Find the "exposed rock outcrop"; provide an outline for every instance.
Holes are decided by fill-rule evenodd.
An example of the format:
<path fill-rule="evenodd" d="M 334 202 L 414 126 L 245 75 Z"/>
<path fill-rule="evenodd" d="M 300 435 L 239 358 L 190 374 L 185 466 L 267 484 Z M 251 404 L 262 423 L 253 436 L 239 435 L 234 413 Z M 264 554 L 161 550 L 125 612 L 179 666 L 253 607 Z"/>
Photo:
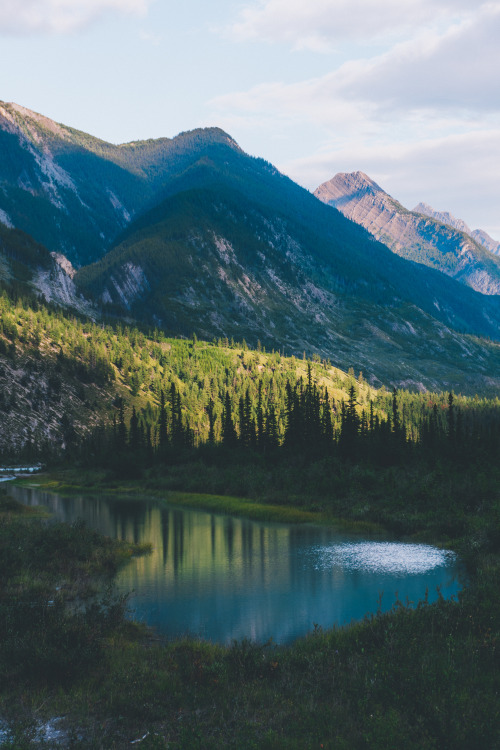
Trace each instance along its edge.
<path fill-rule="evenodd" d="M 52 262 L 48 268 L 40 267 L 34 269 L 31 284 L 48 302 L 53 302 L 63 307 L 76 309 L 81 313 L 95 319 L 100 316 L 97 308 L 78 291 L 73 280 L 75 269 L 65 256 L 52 252 Z"/>

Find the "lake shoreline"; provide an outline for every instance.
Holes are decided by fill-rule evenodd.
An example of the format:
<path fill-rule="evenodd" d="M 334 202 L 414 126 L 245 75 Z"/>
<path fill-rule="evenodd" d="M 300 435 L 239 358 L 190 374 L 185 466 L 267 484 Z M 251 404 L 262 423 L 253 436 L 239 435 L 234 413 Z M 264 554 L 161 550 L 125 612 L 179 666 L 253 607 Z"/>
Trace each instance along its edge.
<path fill-rule="evenodd" d="M 104 640 L 105 658 L 100 664 L 89 664 L 70 680 L 8 682 L 0 693 L 0 719 L 7 720 L 26 744 L 36 722 L 62 716 L 68 737 L 79 735 L 81 748 L 124 748 L 142 737 L 140 747 L 158 750 L 203 750 L 261 748 L 265 750 L 300 750 L 322 746 L 326 750 L 385 750 L 389 743 L 414 750 L 468 750 L 472 747 L 496 747 L 500 733 L 500 718 L 498 714 L 500 619 L 499 490 L 498 469 L 462 471 L 459 466 L 422 474 L 382 473 L 360 494 L 354 489 L 329 503 L 330 518 L 345 511 L 349 520 L 377 520 L 381 526 L 404 536 L 455 549 L 467 565 L 470 580 L 454 602 L 442 599 L 410 609 L 399 601 L 391 611 L 352 625 L 325 630 L 317 629 L 291 645 L 257 644 L 241 641 L 225 647 L 188 638 L 160 644 L 147 631 L 126 623 Z M 57 492 L 64 487 L 68 494 L 97 494 L 102 491 L 103 474 L 74 470 L 34 476 L 22 484 L 38 484 L 40 489 Z M 147 489 L 149 498 L 157 501 L 166 489 L 118 482 L 108 489 L 110 497 L 127 484 L 133 502 Z M 365 477 L 357 468 L 349 476 Z M 80 475 L 84 481 L 77 485 L 74 478 Z"/>
<path fill-rule="evenodd" d="M 91 474 L 88 481 L 80 483 L 74 481 L 75 470 L 65 473 L 45 473 L 34 476 L 15 478 L 14 485 L 37 488 L 47 492 L 65 495 L 92 495 L 101 494 L 108 497 L 119 497 L 123 500 L 153 500 L 162 504 L 202 510 L 258 521 L 293 524 L 311 524 L 330 527 L 347 533 L 364 534 L 380 537 L 395 533 L 393 529 L 383 523 L 369 520 L 360 520 L 343 517 L 317 508 L 311 509 L 297 507 L 291 503 L 273 504 L 243 497 L 236 497 L 229 494 L 215 494 L 200 492 L 186 492 L 161 488 L 161 482 L 156 486 L 149 481 L 146 485 L 141 480 L 101 481 L 99 473 Z M 416 531 L 395 535 L 403 541 L 425 542 L 446 549 L 452 549 L 450 541 Z"/>
<path fill-rule="evenodd" d="M 16 485 L 9 490 L 18 501 L 30 507 L 42 505 L 54 514 L 54 520 L 70 524 L 82 521 L 92 529 L 111 538 L 150 545 L 152 555 L 134 562 L 119 573 L 116 584 L 121 594 L 132 592 L 129 601 L 130 617 L 155 628 L 162 637 L 175 638 L 187 633 L 223 644 L 245 637 L 264 644 L 269 638 L 280 644 L 290 643 L 310 632 L 315 622 L 325 628 L 361 620 L 379 609 L 387 611 L 395 600 L 396 590 L 401 599 L 417 603 L 427 597 L 430 602 L 436 600 L 438 588 L 447 599 L 457 594 L 462 582 L 462 567 L 455 553 L 439 550 L 435 546 L 401 542 L 388 534 L 362 534 L 325 524 L 275 522 L 220 512 L 220 498 L 187 496 L 182 506 L 175 492 L 161 501 L 142 495 L 138 499 L 115 494 L 46 493 L 41 487 Z"/>
<path fill-rule="evenodd" d="M 89 485 L 69 483 L 48 474 L 32 478 L 15 478 L 14 483 L 19 486 L 36 488 L 47 492 L 65 495 L 91 495 L 100 494 L 110 497 L 120 496 L 124 500 L 153 500 L 160 503 L 236 516 L 251 520 L 293 524 L 312 524 L 332 527 L 344 531 L 363 534 L 383 535 L 387 533 L 383 526 L 372 522 L 356 521 L 335 517 L 320 511 L 305 510 L 289 505 L 272 505 L 229 495 L 216 495 L 205 493 L 194 493 L 157 489 L 140 485 L 131 479 L 122 484 L 93 484 Z"/>

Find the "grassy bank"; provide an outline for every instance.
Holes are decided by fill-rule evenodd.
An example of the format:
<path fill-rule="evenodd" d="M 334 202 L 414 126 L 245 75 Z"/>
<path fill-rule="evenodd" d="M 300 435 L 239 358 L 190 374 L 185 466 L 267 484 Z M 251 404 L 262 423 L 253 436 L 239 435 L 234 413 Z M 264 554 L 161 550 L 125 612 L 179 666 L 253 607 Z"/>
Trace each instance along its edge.
<path fill-rule="evenodd" d="M 385 530 L 396 536 L 457 548 L 463 556 L 477 549 L 500 544 L 500 465 L 489 462 L 464 463 L 426 462 L 421 461 L 386 467 L 327 459 L 309 461 L 296 457 L 293 461 L 265 462 L 259 456 L 247 461 L 242 454 L 221 455 L 221 461 L 206 460 L 203 456 L 188 453 L 185 459 L 146 471 L 140 479 L 123 480 L 112 472 L 86 469 L 67 469 L 28 480 L 47 490 L 63 494 L 88 493 L 150 498 L 185 506 L 229 513 L 266 521 L 327 523 L 362 532 Z"/>
<path fill-rule="evenodd" d="M 314 524 L 329 525 L 359 533 L 384 533 L 383 527 L 374 522 L 343 518 L 336 516 L 326 507 L 321 508 L 317 503 L 311 503 L 305 507 L 256 501 L 244 497 L 198 492 L 182 492 L 165 488 L 161 479 L 150 479 L 146 483 L 142 480 L 131 480 L 120 482 L 105 480 L 99 472 L 89 471 L 82 473 L 73 470 L 37 476 L 35 480 L 31 479 L 16 480 L 16 485 L 34 487 L 44 491 L 65 495 L 96 494 L 112 497 L 138 499 L 153 499 L 161 504 L 202 510 L 246 518 L 256 521 L 292 524 Z"/>
<path fill-rule="evenodd" d="M 346 750 L 361 748 L 417 748 L 427 750 L 465 750 L 500 747 L 500 486 L 497 467 L 412 467 L 375 470 L 365 466 L 328 467 L 323 464 L 305 468 L 304 477 L 279 475 L 267 467 L 240 472 L 249 488 L 258 486 L 265 470 L 268 488 L 256 511 L 291 510 L 326 518 L 343 517 L 349 522 L 378 523 L 398 533 L 436 541 L 458 549 L 468 564 L 471 582 L 455 602 L 441 600 L 410 609 L 399 602 L 390 613 L 374 616 L 354 626 L 312 633 L 289 647 L 241 642 L 225 647 L 193 641 L 178 641 L 165 645 L 125 622 L 120 611 L 98 631 L 89 614 L 87 624 L 100 649 L 98 657 L 65 672 L 60 665 L 46 674 L 14 674 L 9 683 L 1 680 L 0 713 L 16 734 L 9 747 L 34 747 L 27 741 L 53 717 L 72 748 L 126 748 L 135 740 L 140 748 L 326 748 Z M 204 484 L 212 491 L 210 467 L 187 464 L 161 476 L 148 476 L 139 482 L 123 484 L 96 473 L 68 473 L 30 480 L 55 490 L 120 493 L 124 490 L 136 497 L 145 490 L 153 496 L 176 495 L 176 485 L 184 476 L 192 492 L 183 496 L 187 504 L 194 505 L 194 492 Z M 237 467 L 232 467 L 220 480 L 230 492 L 225 497 L 199 492 L 196 502 L 202 507 L 239 513 L 255 504 L 232 494 Z M 20 554 L 13 535 L 2 535 L 2 560 Z M 37 533 L 40 522 L 23 519 L 25 538 Z M 68 570 L 73 569 L 71 546 L 60 553 Z M 71 662 L 71 647 L 65 654 Z"/>

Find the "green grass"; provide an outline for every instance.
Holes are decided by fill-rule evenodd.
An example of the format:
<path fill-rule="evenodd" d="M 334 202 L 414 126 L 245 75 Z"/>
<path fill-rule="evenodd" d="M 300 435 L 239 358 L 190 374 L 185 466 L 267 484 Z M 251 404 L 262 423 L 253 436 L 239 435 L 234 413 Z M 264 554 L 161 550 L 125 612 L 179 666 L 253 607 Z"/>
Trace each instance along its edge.
<path fill-rule="evenodd" d="M 66 727 L 85 738 L 76 747 L 121 748 L 146 735 L 142 748 L 346 748 L 385 748 L 389 747 L 462 750 L 478 747 L 496 748 L 499 728 L 498 695 L 500 680 L 498 669 L 498 606 L 492 586 L 476 595 L 464 594 L 458 603 L 441 601 L 410 610 L 400 604 L 393 611 L 348 628 L 316 632 L 288 647 L 239 642 L 227 647 L 187 640 L 162 645 L 147 639 L 131 640 L 130 635 L 108 641 L 105 664 L 92 670 L 64 692 L 50 692 L 42 688 L 23 694 L 27 714 L 44 702 L 41 716 L 63 715 Z"/>
<path fill-rule="evenodd" d="M 359 533 L 384 533 L 383 527 L 375 522 L 337 517 L 327 510 L 323 510 L 317 506 L 312 510 L 281 504 L 271 504 L 229 495 L 175 491 L 161 488 L 161 481 L 151 482 L 146 487 L 142 481 L 110 482 L 102 481 L 102 475 L 97 472 L 86 472 L 86 483 L 75 484 L 71 480 L 76 478 L 73 471 L 69 476 L 65 473 L 61 478 L 53 475 L 38 477 L 36 482 L 29 480 L 16 480 L 17 485 L 32 487 L 59 494 L 102 494 L 110 496 L 119 496 L 121 500 L 129 497 L 135 500 L 151 498 L 163 504 L 203 510 L 247 518 L 256 521 L 292 524 L 314 524 L 329 525 Z"/>
<path fill-rule="evenodd" d="M 327 748 L 338 750 L 405 748 L 424 750 L 494 750 L 500 746 L 500 496 L 499 469 L 495 466 L 392 467 L 386 470 L 345 465 L 325 474 L 323 493 L 313 486 L 301 502 L 319 504 L 316 511 L 265 502 L 255 503 L 227 494 L 179 493 L 161 486 L 169 478 L 149 478 L 145 493 L 144 482 L 108 484 L 103 474 L 87 473 L 78 488 L 75 471 L 29 480 L 51 490 L 100 492 L 107 485 L 108 493 L 160 498 L 180 504 L 239 513 L 256 505 L 255 513 L 290 511 L 375 523 L 405 535 L 414 535 L 458 549 L 468 567 L 469 581 L 455 601 L 423 602 L 414 610 L 398 602 L 390 613 L 376 615 L 349 627 L 318 630 L 288 646 L 241 641 L 226 647 L 188 639 L 162 644 L 147 631 L 119 620 L 99 637 L 101 657 L 96 661 L 89 660 L 66 679 L 17 677 L 9 683 L 0 681 L 0 715 L 17 727 L 18 739 L 11 747 L 26 747 L 36 722 L 59 716 L 75 748 L 124 748 L 140 738 L 139 748 L 236 748 Z M 306 470 L 305 482 L 315 475 L 317 486 L 322 476 L 318 466 Z M 280 496 L 271 475 L 269 496 Z M 67 548 L 58 565 L 72 557 L 72 549 Z M 4 537 L 12 541 L 11 554 L 18 554 L 12 534 Z"/>
<path fill-rule="evenodd" d="M 116 570 L 134 555 L 146 552 L 148 548 L 106 538 L 77 521 L 73 524 L 47 523 L 43 517 L 9 498 L 3 488 L 0 493 L 0 568 L 2 572 L 0 583 L 0 682 L 6 685 L 24 681 L 57 683 L 69 681 L 100 659 L 103 653 L 103 639 L 116 628 L 123 618 L 124 602 L 113 592 L 112 583 Z"/>

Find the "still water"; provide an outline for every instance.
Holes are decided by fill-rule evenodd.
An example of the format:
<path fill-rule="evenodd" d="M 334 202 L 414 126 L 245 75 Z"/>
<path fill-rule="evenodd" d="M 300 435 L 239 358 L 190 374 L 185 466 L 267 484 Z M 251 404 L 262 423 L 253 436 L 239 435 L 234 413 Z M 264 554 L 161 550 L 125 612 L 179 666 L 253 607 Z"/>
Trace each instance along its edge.
<path fill-rule="evenodd" d="M 458 581 L 459 563 L 455 554 L 426 545 L 408 544 L 349 536 L 327 528 L 254 522 L 244 519 L 175 507 L 163 507 L 146 500 L 140 502 L 99 497 L 64 497 L 31 489 L 11 487 L 16 498 L 27 505 L 45 505 L 58 519 L 69 522 L 82 518 L 90 526 L 111 537 L 153 544 L 153 554 L 135 559 L 121 570 L 117 582 L 120 592 L 131 592 L 129 603 L 132 617 L 156 628 L 160 634 L 170 637 L 189 634 L 222 643 L 245 637 L 259 641 L 289 642 L 313 629 L 316 623 L 325 628 L 363 618 L 365 614 L 377 611 L 380 595 L 382 611 L 394 605 L 396 591 L 400 600 L 415 603 L 424 598 L 427 589 L 429 602 L 437 598 L 437 586 L 446 598 L 455 595 L 461 586 Z"/>

